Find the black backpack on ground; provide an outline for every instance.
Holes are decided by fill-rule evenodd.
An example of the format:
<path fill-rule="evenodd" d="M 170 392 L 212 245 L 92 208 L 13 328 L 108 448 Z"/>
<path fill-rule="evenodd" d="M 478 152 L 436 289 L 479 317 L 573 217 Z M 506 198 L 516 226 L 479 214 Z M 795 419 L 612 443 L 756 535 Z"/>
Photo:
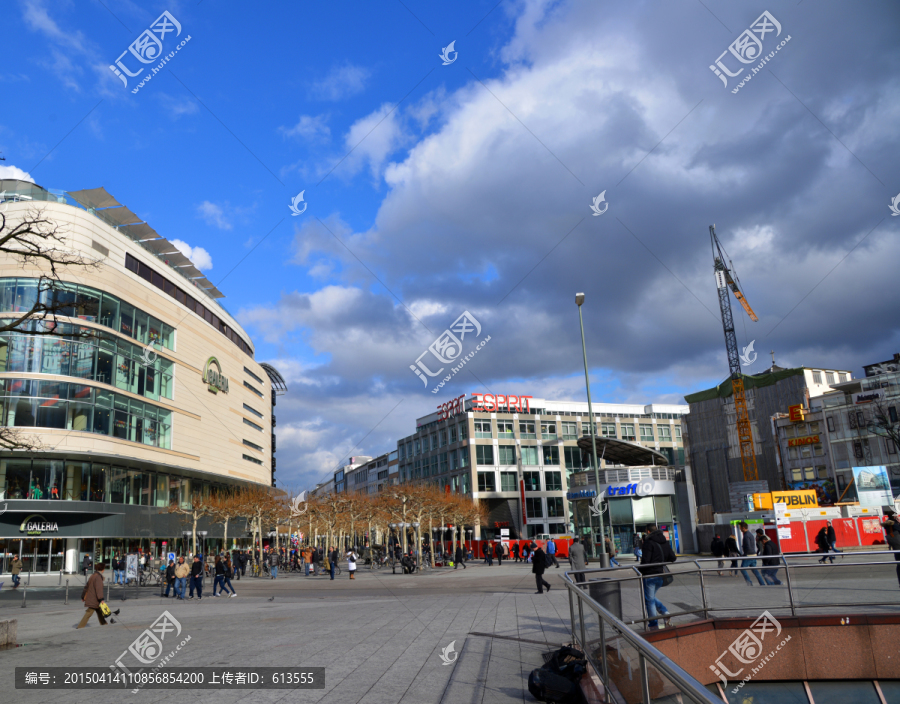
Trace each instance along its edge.
<path fill-rule="evenodd" d="M 587 663 L 582 652 L 569 646 L 564 646 L 558 650 L 552 653 L 544 666 L 531 672 L 529 676 L 528 684 L 529 692 L 539 701 L 563 704 L 573 704 L 585 701 L 578 683 L 586 671 Z"/>

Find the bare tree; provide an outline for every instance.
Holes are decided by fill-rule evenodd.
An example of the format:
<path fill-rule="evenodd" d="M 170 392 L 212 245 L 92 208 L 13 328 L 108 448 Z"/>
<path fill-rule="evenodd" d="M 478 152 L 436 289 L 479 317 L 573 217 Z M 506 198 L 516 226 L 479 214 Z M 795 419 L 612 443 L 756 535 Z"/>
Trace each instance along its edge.
<path fill-rule="evenodd" d="M 894 448 L 900 447 L 900 418 L 896 406 L 886 406 L 883 399 L 875 402 L 873 413 L 873 421 L 868 424 L 867 430 L 883 437 L 894 444 Z"/>
<path fill-rule="evenodd" d="M 196 551 L 197 539 L 197 526 L 200 518 L 210 515 L 212 507 L 208 501 L 198 491 L 191 495 L 189 502 L 186 506 L 176 502 L 171 503 L 167 509 L 167 513 L 175 513 L 185 516 L 184 521 L 192 525 L 192 531 L 191 552 Z"/>

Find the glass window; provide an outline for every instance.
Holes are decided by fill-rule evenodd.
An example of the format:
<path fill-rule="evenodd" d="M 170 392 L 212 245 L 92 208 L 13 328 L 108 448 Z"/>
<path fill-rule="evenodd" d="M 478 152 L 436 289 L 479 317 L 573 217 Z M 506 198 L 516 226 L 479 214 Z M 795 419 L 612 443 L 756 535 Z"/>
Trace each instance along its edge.
<path fill-rule="evenodd" d="M 545 473 L 545 487 L 547 491 L 561 491 L 562 487 L 561 472 L 557 471 L 549 471 Z"/>
<path fill-rule="evenodd" d="M 522 464 L 528 466 L 536 466 L 539 464 L 538 459 L 538 448 L 534 446 L 528 446 L 522 445 L 521 448 Z"/>
<path fill-rule="evenodd" d="M 513 491 L 517 491 L 517 476 L 515 472 L 500 472 L 501 484 L 501 491 L 508 492 Z"/>
<path fill-rule="evenodd" d="M 674 428 L 674 436 L 676 440 L 681 440 L 682 436 L 682 430 L 680 425 L 675 425 Z"/>
<path fill-rule="evenodd" d="M 498 421 L 498 436 L 501 437 L 511 438 L 514 437 L 514 426 L 513 422 L 509 421 Z"/>
<path fill-rule="evenodd" d="M 448 444 L 447 439 L 447 431 L 445 430 L 441 430 L 439 434 L 440 443 L 440 447 L 444 447 Z"/>
<path fill-rule="evenodd" d="M 437 433 L 432 433 L 430 437 L 431 442 L 430 443 L 430 449 L 433 451 L 437 449 L 438 449 L 438 442 Z"/>
<path fill-rule="evenodd" d="M 601 426 L 601 433 L 602 437 L 616 438 L 616 428 L 615 423 L 602 423 Z"/>
<path fill-rule="evenodd" d="M 524 439 L 536 439 L 535 426 L 535 422 L 520 422 L 519 427 L 520 437 Z"/>
<path fill-rule="evenodd" d="M 62 497 L 65 500 L 86 500 L 87 490 L 87 483 L 89 482 L 90 470 L 90 462 L 66 462 L 65 467 L 65 473 Z"/>
<path fill-rule="evenodd" d="M 563 497 L 548 497 L 547 500 L 548 518 L 556 518 L 565 517 L 565 510 L 563 501 Z"/>
<path fill-rule="evenodd" d="M 468 438 L 468 427 L 466 422 L 459 424 L 458 429 L 459 427 L 459 437 L 460 441 L 467 440 Z"/>
<path fill-rule="evenodd" d="M 791 473 L 792 481 L 802 481 L 802 472 L 800 468 L 792 468 Z"/>
<path fill-rule="evenodd" d="M 535 518 L 543 518 L 543 513 L 542 502 L 541 498 L 528 497 L 525 499 L 526 503 L 526 517 L 530 519 Z"/>
<path fill-rule="evenodd" d="M 579 447 L 564 447 L 565 465 L 568 470 L 582 469 L 581 458 L 581 452 Z"/>
<path fill-rule="evenodd" d="M 632 509 L 632 499 L 628 498 L 610 498 L 608 502 L 609 508 L 609 520 L 612 525 L 632 525 L 634 520 Z"/>
<path fill-rule="evenodd" d="M 555 422 L 542 422 L 541 425 L 542 439 L 557 439 L 557 430 Z"/>
<path fill-rule="evenodd" d="M 457 425 L 451 425 L 449 429 L 449 443 L 452 444 L 457 442 Z"/>
<path fill-rule="evenodd" d="M 634 441 L 636 439 L 635 432 L 634 424 L 626 424 L 624 423 L 620 426 L 622 435 L 622 439 Z"/>
<path fill-rule="evenodd" d="M 821 371 L 814 371 L 812 372 L 813 382 L 815 384 L 822 384 L 822 375 Z"/>
<path fill-rule="evenodd" d="M 653 496 L 636 499 L 632 499 L 632 507 L 634 514 L 634 519 L 635 523 L 651 523 L 655 522 L 655 514 L 653 500 Z"/>
<path fill-rule="evenodd" d="M 659 441 L 663 442 L 667 442 L 671 441 L 671 430 L 670 426 L 666 425 L 657 425 L 657 433 Z"/>
<path fill-rule="evenodd" d="M 459 449 L 459 457 L 460 467 L 463 468 L 469 466 L 469 453 L 470 451 L 468 447 Z"/>
<path fill-rule="evenodd" d="M 491 438 L 492 436 L 491 420 L 483 421 L 476 420 L 474 423 L 475 425 L 475 438 Z"/>
<path fill-rule="evenodd" d="M 504 446 L 502 445 L 498 447 L 498 465 L 515 465 L 516 463 L 514 446 Z"/>
<path fill-rule="evenodd" d="M 805 480 L 813 480 L 816 478 L 815 471 L 813 467 L 803 467 L 804 477 Z"/>
<path fill-rule="evenodd" d="M 543 465 L 559 465 L 559 450 L 558 446 L 543 446 Z"/>
<path fill-rule="evenodd" d="M 155 478 L 152 473 L 144 472 L 140 474 L 140 505 L 145 506 L 151 506 L 155 505 Z"/>
<path fill-rule="evenodd" d="M 456 471 L 459 467 L 458 456 L 456 450 L 449 451 L 449 457 L 450 471 Z"/>
<path fill-rule="evenodd" d="M 577 440 L 577 423 L 571 422 L 562 422 L 562 432 L 564 440 Z"/>
<path fill-rule="evenodd" d="M 640 435 L 642 441 L 654 441 L 654 436 L 653 429 L 652 425 L 640 424 Z"/>
<path fill-rule="evenodd" d="M 90 482 L 88 486 L 88 500 L 92 501 L 103 502 L 107 501 L 107 482 L 109 471 L 108 465 L 92 464 L 91 469 Z"/>
<path fill-rule="evenodd" d="M 821 465 L 816 467 L 816 479 L 827 479 L 828 477 L 827 466 Z"/>
<path fill-rule="evenodd" d="M 655 496 L 653 499 L 657 523 L 671 523 L 673 520 L 672 501 L 670 496 Z"/>
<path fill-rule="evenodd" d="M 476 448 L 476 461 L 478 465 L 494 465 L 493 450 L 493 446 L 489 445 L 478 445 Z"/>
<path fill-rule="evenodd" d="M 592 427 L 591 429 L 592 424 L 588 422 L 582 422 L 582 435 L 585 437 L 591 437 Z M 599 435 L 598 430 L 598 424 L 593 422 L 593 428 L 595 435 Z"/>
<path fill-rule="evenodd" d="M 526 492 L 536 492 L 541 490 L 540 477 L 540 472 L 536 471 L 524 471 L 523 476 L 524 484 Z"/>
<path fill-rule="evenodd" d="M 478 491 L 482 492 L 489 491 L 496 491 L 495 476 L 495 472 L 478 472 Z"/>

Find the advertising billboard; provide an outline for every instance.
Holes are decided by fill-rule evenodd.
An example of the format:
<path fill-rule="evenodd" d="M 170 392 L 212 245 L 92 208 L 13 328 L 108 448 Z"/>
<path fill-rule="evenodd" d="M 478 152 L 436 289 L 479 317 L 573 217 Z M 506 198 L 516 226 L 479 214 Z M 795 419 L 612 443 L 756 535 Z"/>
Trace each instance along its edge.
<path fill-rule="evenodd" d="M 832 479 L 820 479 L 822 480 L 791 482 L 790 485 L 791 489 L 798 491 L 815 491 L 817 499 L 818 506 L 832 506 L 836 501 L 835 485 Z"/>
<path fill-rule="evenodd" d="M 893 506 L 893 496 L 887 471 L 886 466 L 869 466 L 867 467 L 852 467 L 853 475 L 860 506 L 867 507 Z"/>

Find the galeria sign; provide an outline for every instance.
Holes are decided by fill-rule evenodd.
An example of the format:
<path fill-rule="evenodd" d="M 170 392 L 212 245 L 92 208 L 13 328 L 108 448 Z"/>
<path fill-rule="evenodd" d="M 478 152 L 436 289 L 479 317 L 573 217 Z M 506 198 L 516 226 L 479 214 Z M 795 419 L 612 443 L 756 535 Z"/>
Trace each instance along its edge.
<path fill-rule="evenodd" d="M 34 514 L 27 517 L 20 525 L 20 532 L 26 533 L 27 535 L 36 536 L 46 533 L 54 533 L 58 532 L 58 523 L 47 521 L 42 515 Z"/>
<path fill-rule="evenodd" d="M 215 357 L 210 357 L 206 363 L 202 379 L 208 386 L 208 390 L 214 393 L 221 391 L 228 394 L 229 386 L 228 378 L 222 374 L 221 365 Z"/>
<path fill-rule="evenodd" d="M 506 410 L 506 412 L 530 412 L 530 407 L 529 400 L 534 397 L 526 396 L 483 394 L 472 394 L 475 402 L 472 407 L 472 411 L 495 411 Z"/>

